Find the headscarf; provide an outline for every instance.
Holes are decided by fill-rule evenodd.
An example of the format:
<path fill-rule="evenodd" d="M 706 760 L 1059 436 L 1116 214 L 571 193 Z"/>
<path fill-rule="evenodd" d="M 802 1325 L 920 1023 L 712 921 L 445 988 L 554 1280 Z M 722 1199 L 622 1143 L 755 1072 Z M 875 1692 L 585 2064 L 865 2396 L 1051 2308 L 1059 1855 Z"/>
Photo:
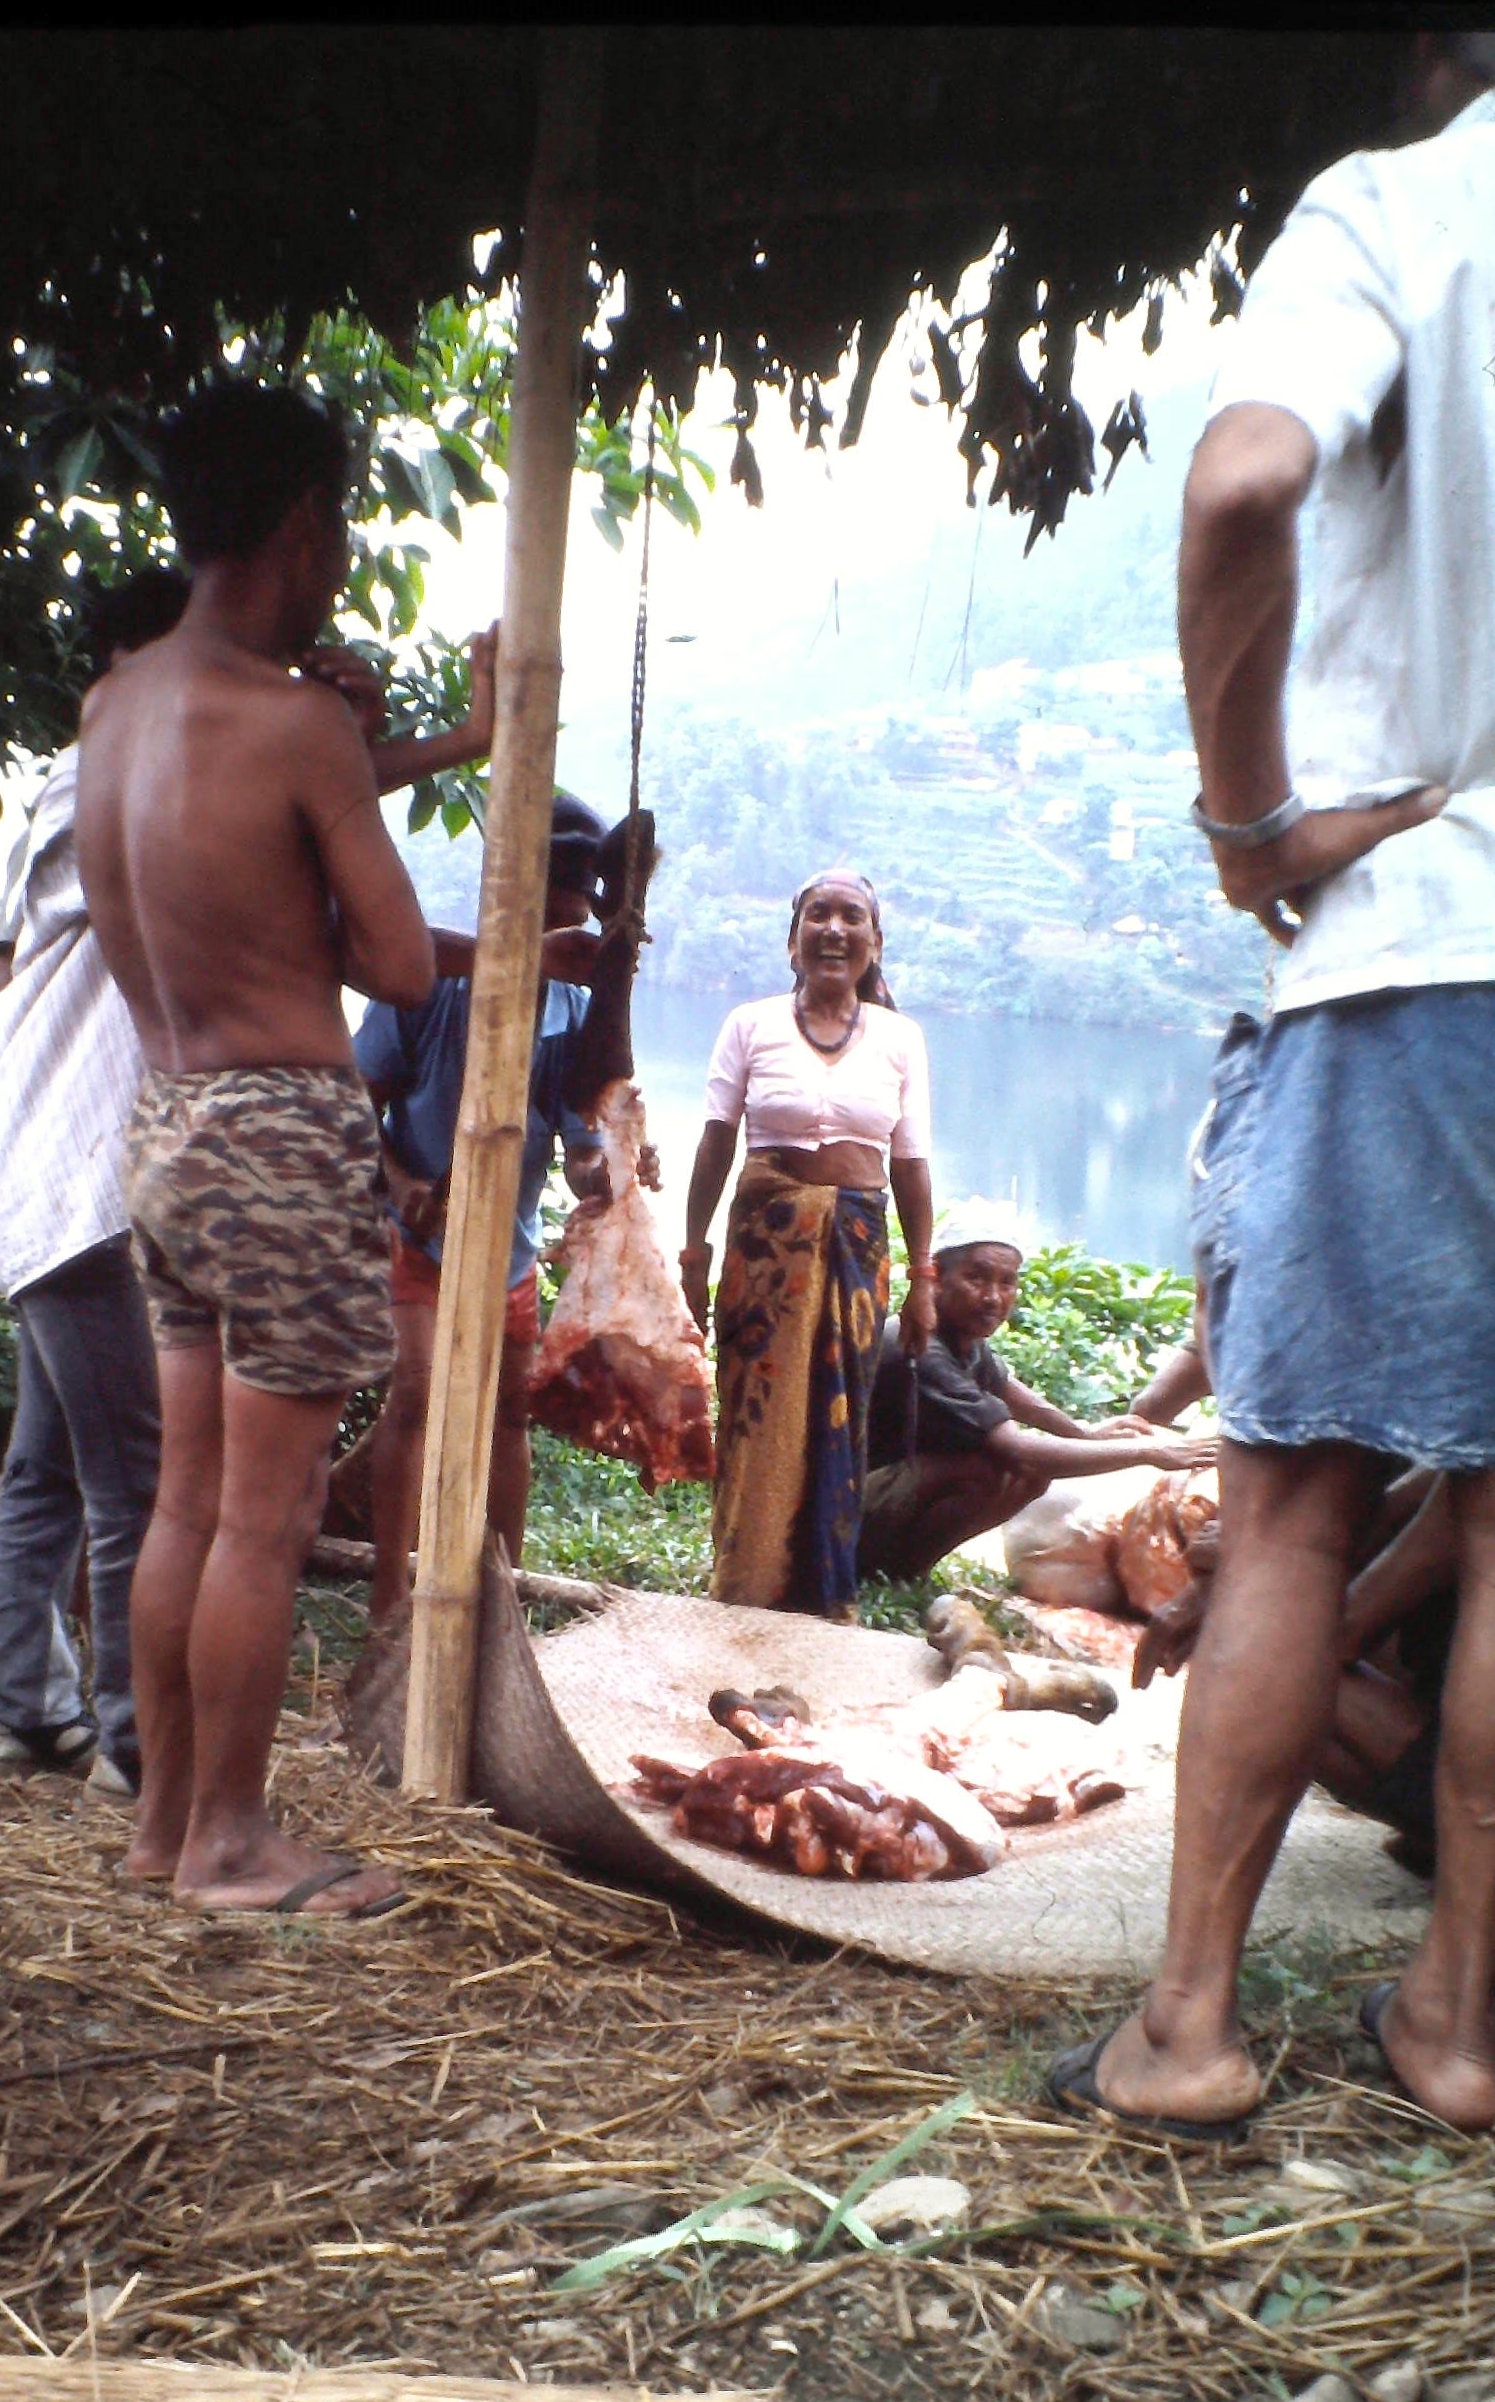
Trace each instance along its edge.
<path fill-rule="evenodd" d="M 841 883 L 856 886 L 866 899 L 875 933 L 881 935 L 880 904 L 874 887 L 867 877 L 847 867 L 831 867 L 816 873 L 802 883 L 793 896 L 789 937 L 791 944 L 798 930 L 804 905 L 812 891 L 827 883 Z M 860 978 L 855 992 L 859 1001 L 884 1007 L 896 1013 L 896 1004 L 882 972 L 880 959 L 873 959 Z"/>

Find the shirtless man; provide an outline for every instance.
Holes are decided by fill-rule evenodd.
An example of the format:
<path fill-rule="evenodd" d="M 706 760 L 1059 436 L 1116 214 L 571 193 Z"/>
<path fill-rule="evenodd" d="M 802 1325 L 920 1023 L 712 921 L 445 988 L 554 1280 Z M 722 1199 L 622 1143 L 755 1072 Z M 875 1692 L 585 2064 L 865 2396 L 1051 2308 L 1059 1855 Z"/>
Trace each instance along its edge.
<path fill-rule="evenodd" d="M 192 399 L 162 431 L 165 495 L 194 589 L 178 631 L 131 658 L 91 694 L 82 721 L 77 844 L 98 942 L 130 1008 L 148 1073 L 127 1137 L 127 1197 L 152 1318 L 163 1402 L 161 1484 L 131 1596 L 143 1786 L 127 1873 L 167 1881 L 187 1906 L 368 1916 L 399 1899 L 395 1879 L 293 1842 L 269 1817 L 264 1780 L 288 1666 L 296 1575 L 319 1508 L 331 1441 L 349 1390 L 386 1374 L 393 1356 L 386 1245 L 376 1195 L 377 1137 L 340 1004 L 343 981 L 405 1007 L 424 1001 L 433 980 L 433 942 L 382 819 L 371 754 L 343 697 L 288 667 L 317 638 L 347 571 L 345 435 L 316 404 L 287 390 L 224 384 Z"/>

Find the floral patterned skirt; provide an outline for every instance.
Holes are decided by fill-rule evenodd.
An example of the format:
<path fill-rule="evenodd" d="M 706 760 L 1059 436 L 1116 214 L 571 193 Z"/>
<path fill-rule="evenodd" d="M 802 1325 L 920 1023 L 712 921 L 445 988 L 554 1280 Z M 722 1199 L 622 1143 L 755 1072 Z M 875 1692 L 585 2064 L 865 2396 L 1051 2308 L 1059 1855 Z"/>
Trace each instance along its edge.
<path fill-rule="evenodd" d="M 733 1196 L 715 1318 L 718 1392 L 713 1594 L 722 1601 L 849 1618 L 854 1612 L 856 1554 L 866 1460 L 867 1418 L 890 1290 L 884 1193 L 800 1183 L 760 1155 L 750 1157 Z"/>

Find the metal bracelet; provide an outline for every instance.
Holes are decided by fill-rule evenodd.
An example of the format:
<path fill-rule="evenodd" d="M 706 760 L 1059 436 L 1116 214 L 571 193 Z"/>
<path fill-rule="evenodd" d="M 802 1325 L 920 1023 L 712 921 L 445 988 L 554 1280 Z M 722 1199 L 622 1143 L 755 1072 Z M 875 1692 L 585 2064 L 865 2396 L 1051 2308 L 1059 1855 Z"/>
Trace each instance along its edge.
<path fill-rule="evenodd" d="M 1210 840 L 1228 849 L 1247 851 L 1262 847 L 1281 837 L 1304 815 L 1306 806 L 1300 794 L 1293 790 L 1282 803 L 1262 817 L 1245 824 L 1229 824 L 1209 818 L 1204 814 L 1202 793 L 1195 799 L 1190 811 L 1191 820 L 1198 830 Z"/>

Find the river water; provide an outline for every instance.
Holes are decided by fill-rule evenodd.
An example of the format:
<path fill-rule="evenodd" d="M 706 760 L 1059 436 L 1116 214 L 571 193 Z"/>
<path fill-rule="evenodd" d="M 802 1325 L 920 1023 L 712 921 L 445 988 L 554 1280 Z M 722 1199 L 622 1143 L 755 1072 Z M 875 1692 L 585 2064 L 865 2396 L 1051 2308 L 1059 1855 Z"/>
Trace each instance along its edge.
<path fill-rule="evenodd" d="M 1188 1139 L 1204 1107 L 1215 1037 L 921 1012 L 931 1063 L 936 1208 L 975 1194 L 1016 1199 L 1044 1241 L 1081 1240 L 1100 1257 L 1187 1268 L 1189 1259 L 1184 1161 Z M 671 1246 L 683 1239 L 684 1193 L 702 1121 L 705 1071 L 716 1033 L 733 997 L 652 988 L 645 971 L 634 994 L 634 1048 L 652 1138 L 660 1150 L 665 1184 L 658 1211 Z"/>

